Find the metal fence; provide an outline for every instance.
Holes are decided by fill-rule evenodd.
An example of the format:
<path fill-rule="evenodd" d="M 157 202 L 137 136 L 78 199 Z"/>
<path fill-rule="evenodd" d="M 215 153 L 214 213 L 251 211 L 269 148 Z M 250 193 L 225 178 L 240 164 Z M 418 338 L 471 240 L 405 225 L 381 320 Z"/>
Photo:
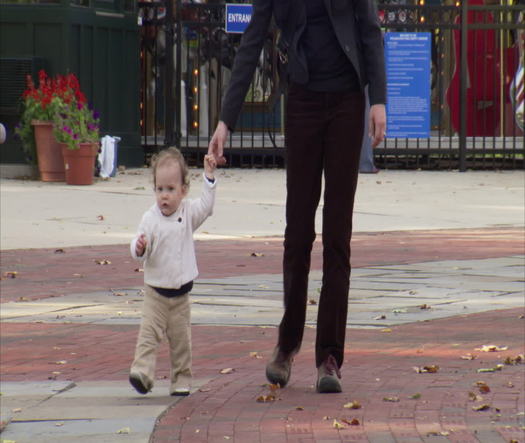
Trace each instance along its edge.
<path fill-rule="evenodd" d="M 524 166 L 525 138 L 523 130 L 524 82 L 525 4 L 503 5 L 474 5 L 482 0 L 469 0 L 470 4 L 460 3 L 427 4 L 422 0 L 416 5 L 404 0 L 385 0 L 377 5 L 383 30 L 395 32 L 431 32 L 431 132 L 429 138 L 388 138 L 375 151 L 375 162 L 381 168 L 468 169 L 520 168 Z M 228 83 L 235 54 L 241 35 L 225 33 L 225 6 L 219 2 L 187 3 L 178 0 L 174 2 L 139 2 L 139 19 L 142 25 L 141 65 L 142 69 L 141 110 L 142 141 L 147 157 L 167 145 L 178 145 L 190 161 L 200 162 L 217 123 L 223 93 Z M 284 96 L 273 105 L 276 54 L 274 32 L 269 32 L 235 132 L 231 135 L 227 152 L 228 165 L 246 167 L 282 167 L 284 163 Z"/>

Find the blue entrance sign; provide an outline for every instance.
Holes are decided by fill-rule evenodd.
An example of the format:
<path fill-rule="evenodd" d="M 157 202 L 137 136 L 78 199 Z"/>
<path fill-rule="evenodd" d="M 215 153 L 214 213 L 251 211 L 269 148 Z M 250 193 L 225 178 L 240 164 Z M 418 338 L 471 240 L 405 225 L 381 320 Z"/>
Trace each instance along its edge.
<path fill-rule="evenodd" d="M 252 11 L 252 4 L 225 4 L 226 8 L 225 21 L 226 19 L 225 27 L 227 33 L 243 33 L 248 25 L 251 19 Z"/>
<path fill-rule="evenodd" d="M 387 137 L 410 138 L 428 138 L 430 134 L 430 96 L 431 34 L 424 32 L 419 33 L 403 32 L 386 32 L 385 37 L 385 51 L 387 82 Z"/>

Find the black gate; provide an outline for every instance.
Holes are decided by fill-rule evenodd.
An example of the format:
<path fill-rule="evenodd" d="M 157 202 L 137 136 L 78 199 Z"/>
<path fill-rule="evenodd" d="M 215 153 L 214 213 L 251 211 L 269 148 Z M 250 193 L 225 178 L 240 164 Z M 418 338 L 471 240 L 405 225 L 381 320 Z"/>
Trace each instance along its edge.
<path fill-rule="evenodd" d="M 431 138 L 388 138 L 375 151 L 376 163 L 383 168 L 468 169 L 521 168 L 524 164 L 524 76 L 525 4 L 476 5 L 483 0 L 471 0 L 467 3 L 435 0 L 419 0 L 417 5 L 407 0 L 385 0 L 377 6 L 384 31 L 430 32 L 432 36 L 431 103 Z M 178 145 L 191 162 L 200 162 L 217 123 L 222 96 L 229 79 L 235 51 L 240 41 L 240 34 L 227 34 L 224 29 L 225 5 L 219 2 L 194 3 L 177 0 L 174 5 L 170 2 L 139 2 L 139 16 L 142 26 L 141 64 L 142 68 L 141 119 L 143 145 L 147 157 L 167 145 Z M 231 135 L 226 153 L 231 166 L 280 167 L 284 165 L 284 98 L 269 106 L 274 91 L 275 57 L 274 33 L 269 32 L 264 48 L 235 133 Z"/>

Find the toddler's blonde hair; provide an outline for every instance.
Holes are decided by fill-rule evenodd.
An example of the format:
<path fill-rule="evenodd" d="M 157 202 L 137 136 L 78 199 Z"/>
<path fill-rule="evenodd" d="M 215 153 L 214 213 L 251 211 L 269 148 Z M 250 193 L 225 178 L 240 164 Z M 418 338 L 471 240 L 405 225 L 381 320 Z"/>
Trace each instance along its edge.
<path fill-rule="evenodd" d="M 159 166 L 169 161 L 173 161 L 179 164 L 180 168 L 181 176 L 183 185 L 189 188 L 190 183 L 189 176 L 189 170 L 185 160 L 180 150 L 175 147 L 169 147 L 162 150 L 158 153 L 153 156 L 151 162 L 154 186 L 156 186 L 156 172 Z"/>

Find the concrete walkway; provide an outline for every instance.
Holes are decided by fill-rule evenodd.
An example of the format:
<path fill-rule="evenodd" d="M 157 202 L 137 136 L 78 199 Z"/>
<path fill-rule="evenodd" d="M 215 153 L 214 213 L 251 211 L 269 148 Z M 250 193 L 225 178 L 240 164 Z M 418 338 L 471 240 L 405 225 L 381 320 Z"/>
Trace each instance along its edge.
<path fill-rule="evenodd" d="M 343 441 L 396 442 L 452 441 L 457 442 L 524 442 L 525 397 L 523 364 L 516 364 L 525 350 L 523 173 L 389 172 L 361 176 L 352 246 L 353 268 L 342 394 L 316 395 L 314 357 L 315 323 L 322 256 L 319 239 L 314 245 L 306 332 L 301 352 L 296 358 L 289 387 L 274 391 L 265 382 L 264 367 L 274 345 L 281 312 L 281 264 L 284 197 L 283 170 L 222 170 L 216 211 L 199 232 L 197 246 L 200 275 L 192 295 L 192 316 L 195 383 L 191 397 L 177 399 L 168 395 L 168 350 L 164 344 L 159 351 L 156 386 L 146 397 L 136 394 L 126 381 L 140 319 L 142 274 L 130 257 L 127 244 L 143 211 L 152 203 L 148 172 L 133 169 L 109 181 L 84 188 L 19 180 L 0 180 L 1 228 L 1 386 L 2 440 L 21 442 L 162 442 L 267 441 L 320 442 Z M 199 192 L 199 172 L 193 171 L 192 193 Z M 487 343 L 499 347 L 493 353 L 480 350 Z M 351 401 L 361 404 L 356 410 L 346 407 Z M 431 366 L 440 366 L 436 372 L 425 372 Z"/>

